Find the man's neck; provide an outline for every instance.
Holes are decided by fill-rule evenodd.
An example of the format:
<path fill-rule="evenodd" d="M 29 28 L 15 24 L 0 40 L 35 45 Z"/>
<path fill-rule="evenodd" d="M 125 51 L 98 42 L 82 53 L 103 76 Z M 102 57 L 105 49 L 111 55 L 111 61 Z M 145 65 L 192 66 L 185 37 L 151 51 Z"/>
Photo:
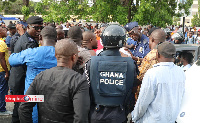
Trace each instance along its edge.
<path fill-rule="evenodd" d="M 57 67 L 65 67 L 71 69 L 72 69 L 72 65 L 62 62 L 57 61 Z"/>

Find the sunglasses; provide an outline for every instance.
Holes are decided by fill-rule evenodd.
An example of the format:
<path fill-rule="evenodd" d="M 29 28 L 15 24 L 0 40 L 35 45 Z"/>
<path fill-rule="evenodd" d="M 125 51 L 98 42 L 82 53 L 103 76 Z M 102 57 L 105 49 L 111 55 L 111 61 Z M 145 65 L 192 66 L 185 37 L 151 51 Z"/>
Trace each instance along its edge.
<path fill-rule="evenodd" d="M 42 26 L 29 26 L 35 29 L 37 32 L 40 28 L 41 31 L 44 27 Z"/>

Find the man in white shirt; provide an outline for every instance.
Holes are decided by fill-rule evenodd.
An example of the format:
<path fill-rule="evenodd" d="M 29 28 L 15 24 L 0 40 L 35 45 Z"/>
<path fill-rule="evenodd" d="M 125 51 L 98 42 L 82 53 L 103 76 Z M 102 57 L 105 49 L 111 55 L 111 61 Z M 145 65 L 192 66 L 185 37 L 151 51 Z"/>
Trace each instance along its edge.
<path fill-rule="evenodd" d="M 190 68 L 193 61 L 194 56 L 193 55 L 191 52 L 187 51 L 184 51 L 179 54 L 180 60 L 183 65 L 182 64 L 182 68 L 184 72 L 188 70 Z"/>
<path fill-rule="evenodd" d="M 153 65 L 153 68 L 148 70 L 143 79 L 142 84 L 140 91 L 138 100 L 137 101 L 133 112 L 132 113 L 132 118 L 133 122 L 138 123 L 174 123 L 176 119 L 180 109 L 181 102 L 183 97 L 185 84 L 185 75 L 182 69 L 174 64 L 173 62 L 174 60 L 174 56 L 176 52 L 175 48 L 173 44 L 169 42 L 165 42 L 163 43 L 158 45 L 157 48 L 157 59 L 159 63 Z"/>

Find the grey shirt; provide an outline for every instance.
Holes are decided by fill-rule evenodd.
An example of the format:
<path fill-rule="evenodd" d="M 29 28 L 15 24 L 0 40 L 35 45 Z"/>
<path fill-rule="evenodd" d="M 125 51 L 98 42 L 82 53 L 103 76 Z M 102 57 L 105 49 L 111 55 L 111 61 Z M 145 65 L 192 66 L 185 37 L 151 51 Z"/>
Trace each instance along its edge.
<path fill-rule="evenodd" d="M 55 67 L 50 69 L 49 69 L 42 72 L 37 75 L 26 93 L 26 95 L 44 95 L 44 102 L 37 103 L 38 111 L 38 122 L 41 123 L 53 123 L 57 122 L 62 123 L 87 123 L 88 121 L 88 115 L 90 107 L 89 88 L 87 81 L 83 76 L 76 72 L 68 68 L 62 67 Z M 20 121 L 23 123 L 31 123 L 32 121 L 32 113 L 33 107 L 37 104 L 33 102 L 22 102 L 19 108 L 19 113 Z"/>

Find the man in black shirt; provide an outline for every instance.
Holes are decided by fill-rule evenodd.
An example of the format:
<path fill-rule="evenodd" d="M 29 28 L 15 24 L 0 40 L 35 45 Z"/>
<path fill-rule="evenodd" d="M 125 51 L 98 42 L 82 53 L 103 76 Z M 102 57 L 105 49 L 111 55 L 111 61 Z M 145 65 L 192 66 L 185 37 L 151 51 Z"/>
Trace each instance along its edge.
<path fill-rule="evenodd" d="M 55 50 L 55 55 L 57 59 L 57 67 L 46 70 L 42 72 L 37 75 L 27 91 L 25 95 L 44 95 L 44 102 L 37 103 L 38 109 L 38 123 L 53 123 L 57 122 L 62 123 L 88 123 L 88 114 L 90 106 L 89 89 L 88 83 L 86 79 L 80 74 L 72 70 L 72 67 L 76 64 L 78 57 L 78 49 L 76 44 L 70 39 L 66 40 L 67 39 L 63 39 L 56 43 Z M 21 123 L 32 123 L 32 115 L 33 107 L 37 104 L 34 102 L 22 102 L 19 108 L 19 115 Z"/>
<path fill-rule="evenodd" d="M 39 35 L 43 27 L 43 19 L 37 16 L 33 16 L 29 18 L 28 17 L 27 24 L 28 22 L 27 32 L 24 33 L 17 41 L 14 48 L 14 53 L 18 53 L 23 50 L 30 48 L 38 47 Z M 10 90 L 12 90 L 14 95 L 23 95 L 24 93 L 25 82 L 26 72 L 26 66 L 24 65 L 22 66 L 16 67 L 12 67 L 10 75 L 10 78 L 8 83 L 10 88 Z M 18 123 L 20 122 L 18 116 L 18 108 L 20 103 L 19 102 L 15 102 L 12 118 L 12 122 L 14 123 Z"/>

